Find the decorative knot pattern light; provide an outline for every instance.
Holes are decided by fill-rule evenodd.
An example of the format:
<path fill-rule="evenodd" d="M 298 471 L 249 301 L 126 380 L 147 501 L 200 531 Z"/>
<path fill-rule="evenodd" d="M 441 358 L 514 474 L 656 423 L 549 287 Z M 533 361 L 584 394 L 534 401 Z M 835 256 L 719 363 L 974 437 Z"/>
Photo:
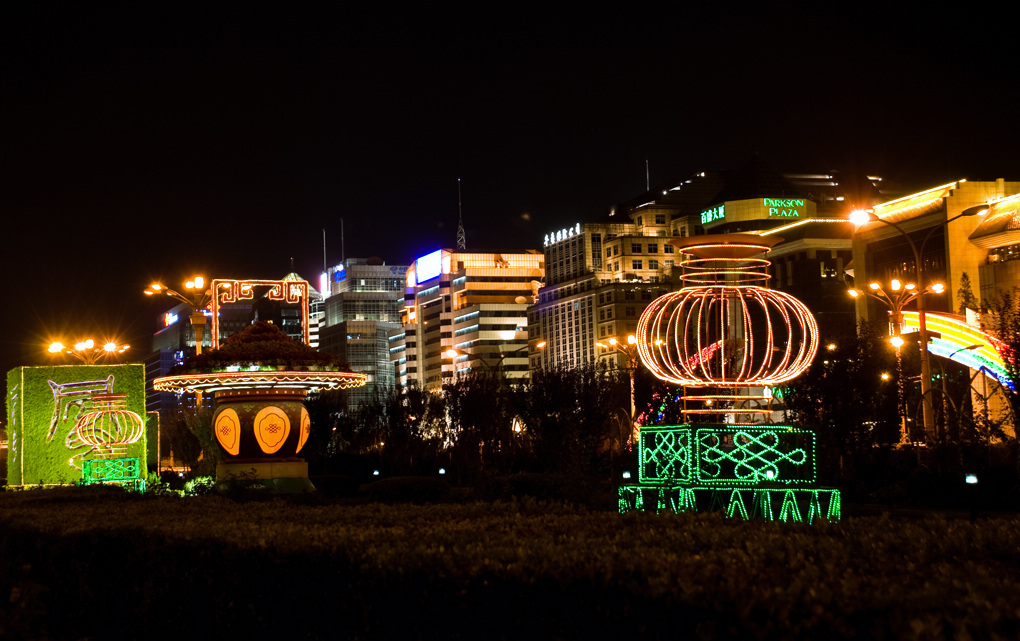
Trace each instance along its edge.
<path fill-rule="evenodd" d="M 769 261 L 761 256 L 782 239 L 744 234 L 728 234 L 671 240 L 686 257 L 681 261 L 683 288 L 654 300 L 640 317 L 636 335 L 639 358 L 657 378 L 691 388 L 722 388 L 719 393 L 688 394 L 686 398 L 704 401 L 764 399 L 764 395 L 751 395 L 750 388 L 778 385 L 796 377 L 809 366 L 818 349 L 818 328 L 814 317 L 803 303 L 788 294 L 767 288 Z M 690 413 L 717 413 L 717 409 L 686 409 Z M 750 410 L 764 413 L 768 410 Z"/>

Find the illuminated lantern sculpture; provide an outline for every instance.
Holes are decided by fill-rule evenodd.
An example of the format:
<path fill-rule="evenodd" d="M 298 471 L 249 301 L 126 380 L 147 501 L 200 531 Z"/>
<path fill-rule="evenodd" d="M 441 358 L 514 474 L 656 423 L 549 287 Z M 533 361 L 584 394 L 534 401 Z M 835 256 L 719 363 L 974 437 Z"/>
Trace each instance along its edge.
<path fill-rule="evenodd" d="M 367 380 L 365 374 L 337 370 L 334 358 L 291 339 L 276 326 L 263 322 L 258 322 L 226 341 L 223 347 L 206 352 L 189 360 L 195 371 L 156 378 L 153 389 L 180 393 L 188 391 L 214 394 L 215 402 L 212 429 L 227 458 L 217 464 L 217 480 L 224 482 L 253 475 L 255 480 L 276 491 L 291 492 L 314 489 L 308 479 L 306 462 L 298 457 L 310 435 L 311 421 L 303 400 L 309 391 L 323 389 L 348 389 L 363 386 Z M 290 363 L 282 366 L 269 364 L 283 360 Z"/>
<path fill-rule="evenodd" d="M 794 521 L 840 518 L 840 491 L 816 486 L 814 433 L 791 426 L 765 423 L 771 416 L 771 397 L 766 388 L 791 381 L 808 367 L 818 351 L 818 327 L 812 314 L 799 300 L 783 292 L 767 289 L 769 261 L 761 256 L 783 239 L 747 234 L 726 234 L 672 240 L 672 244 L 686 256 L 680 261 L 682 289 L 653 300 L 639 319 L 636 341 L 640 361 L 658 378 L 683 387 L 683 413 L 687 421 L 713 414 L 732 422 L 641 427 L 638 444 L 638 482 L 619 487 L 620 510 L 688 511 L 721 510 L 728 515 Z M 735 422 L 737 417 L 748 417 L 749 422 Z"/>
<path fill-rule="evenodd" d="M 767 401 L 767 396 L 753 391 L 787 382 L 805 371 L 818 350 L 818 328 L 813 316 L 803 303 L 788 294 L 766 288 L 768 260 L 757 257 L 782 239 L 739 234 L 679 239 L 671 243 L 690 256 L 681 262 L 683 289 L 658 298 L 649 305 L 640 318 L 636 335 L 638 352 L 643 363 L 657 378 L 689 388 L 684 396 L 686 414 L 708 413 L 719 414 L 719 405 L 743 405 L 741 413 L 770 413 L 770 409 L 753 407 L 755 401 Z M 710 401 L 714 407 L 689 407 L 691 401 Z"/>
<path fill-rule="evenodd" d="M 138 414 L 127 409 L 127 394 L 94 394 L 91 398 L 91 407 L 76 420 L 75 429 L 77 439 L 93 449 L 83 459 L 83 480 L 87 483 L 112 483 L 144 489 L 144 481 L 141 474 L 141 461 L 136 457 L 125 457 L 127 446 L 140 440 L 144 432 L 143 421 Z"/>

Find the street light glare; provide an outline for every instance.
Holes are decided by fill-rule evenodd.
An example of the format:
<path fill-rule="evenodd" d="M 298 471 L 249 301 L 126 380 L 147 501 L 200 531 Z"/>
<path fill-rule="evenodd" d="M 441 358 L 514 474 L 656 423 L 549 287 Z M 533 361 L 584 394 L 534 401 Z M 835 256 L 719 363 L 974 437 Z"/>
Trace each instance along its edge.
<path fill-rule="evenodd" d="M 860 294 L 859 290 L 853 289 L 848 289 L 847 291 L 849 295 L 855 298 L 859 296 Z"/>
<path fill-rule="evenodd" d="M 204 278 L 200 276 L 196 276 L 193 281 L 196 288 L 202 288 L 204 285 Z"/>
<path fill-rule="evenodd" d="M 936 283 L 931 286 L 931 290 L 935 293 L 943 293 L 944 289 L 944 285 L 941 283 Z"/>
<path fill-rule="evenodd" d="M 904 342 L 903 338 L 900 336 L 894 336 L 890 338 L 890 343 L 895 347 L 899 348 L 903 346 Z"/>
<path fill-rule="evenodd" d="M 617 343 L 617 339 L 614 337 L 612 337 L 608 339 L 609 344 L 615 346 Z"/>
<path fill-rule="evenodd" d="M 873 282 L 869 284 L 869 288 L 876 291 L 880 289 L 880 284 L 877 282 Z"/>
<path fill-rule="evenodd" d="M 65 348 L 63 344 L 59 342 L 52 342 L 48 348 L 48 351 L 52 353 L 56 353 L 64 351 Z"/>
<path fill-rule="evenodd" d="M 873 216 L 866 211 L 861 209 L 858 209 L 851 212 L 848 217 L 849 222 L 850 222 L 856 226 L 859 226 L 871 220 Z"/>
<path fill-rule="evenodd" d="M 627 340 L 630 345 L 636 344 L 637 341 L 635 336 L 633 335 L 628 335 Z"/>
<path fill-rule="evenodd" d="M 898 291 L 900 290 L 902 285 L 900 281 L 899 280 L 895 278 L 891 280 L 891 289 L 894 291 Z"/>

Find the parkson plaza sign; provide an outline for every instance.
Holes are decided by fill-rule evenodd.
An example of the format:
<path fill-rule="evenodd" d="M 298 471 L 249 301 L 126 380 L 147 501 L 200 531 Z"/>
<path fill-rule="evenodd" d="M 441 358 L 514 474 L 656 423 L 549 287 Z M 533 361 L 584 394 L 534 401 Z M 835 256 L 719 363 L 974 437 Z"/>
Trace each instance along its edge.
<path fill-rule="evenodd" d="M 805 205 L 805 199 L 785 199 L 763 198 L 763 205 L 768 211 L 768 217 L 799 217 Z"/>
<path fill-rule="evenodd" d="M 702 226 L 718 221 L 730 222 L 735 221 L 769 219 L 798 219 L 808 215 L 808 205 L 810 201 L 800 198 L 758 198 L 739 201 L 731 201 L 714 206 L 701 212 L 700 218 Z"/>

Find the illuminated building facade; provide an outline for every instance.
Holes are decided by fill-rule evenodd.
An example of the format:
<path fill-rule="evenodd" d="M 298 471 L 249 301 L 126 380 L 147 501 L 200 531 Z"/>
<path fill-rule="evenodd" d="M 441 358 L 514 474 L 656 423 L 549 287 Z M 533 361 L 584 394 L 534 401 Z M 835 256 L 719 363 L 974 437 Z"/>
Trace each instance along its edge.
<path fill-rule="evenodd" d="M 366 385 L 346 391 L 348 407 L 353 408 L 370 399 L 379 390 L 389 390 L 395 386 L 394 372 L 389 356 L 388 333 L 402 325 L 400 311 L 404 303 L 404 286 L 407 265 L 388 265 L 380 259 L 348 258 L 342 263 L 328 269 L 322 281 L 323 292 L 326 296 L 323 307 L 323 324 L 320 332 L 321 350 L 335 355 L 350 366 L 351 371 L 366 374 Z"/>
<path fill-rule="evenodd" d="M 988 395 L 978 392 L 978 387 L 1001 379 L 991 361 L 981 361 L 981 350 L 975 349 L 981 341 L 976 341 L 964 330 L 968 323 L 975 328 L 980 324 L 973 313 L 961 313 L 960 282 L 968 279 L 975 303 L 992 303 L 1000 293 L 1009 292 L 1020 283 L 1020 233 L 1014 230 L 1020 217 L 1020 181 L 956 181 L 876 205 L 869 210 L 878 220 L 861 225 L 853 240 L 855 279 L 861 286 L 873 282 L 888 283 L 895 279 L 905 283 L 916 283 L 918 267 L 914 252 L 904 235 L 909 235 L 920 260 L 921 288 L 943 283 L 946 293 L 924 295 L 925 311 L 936 313 L 929 322 L 929 352 L 947 357 L 969 368 L 972 375 L 981 371 L 987 375 L 974 378 L 973 390 L 988 402 Z M 886 318 L 887 311 L 867 297 L 857 297 L 858 318 L 872 320 Z M 910 314 L 905 312 L 905 329 L 910 330 Z M 993 399 L 992 413 L 998 410 Z"/>
<path fill-rule="evenodd" d="M 1015 216 L 1020 210 L 1020 182 L 998 181 L 957 181 L 876 205 L 871 210 L 879 220 L 898 225 L 912 240 L 920 255 L 923 284 L 943 283 L 947 294 L 926 297 L 926 309 L 947 312 L 956 310 L 961 279 L 966 274 L 977 299 L 991 302 L 998 292 L 1009 291 L 1020 282 L 1020 273 L 1010 263 L 1020 256 L 1020 234 L 1010 229 Z M 855 278 L 859 283 L 888 282 L 894 278 L 907 282 L 916 282 L 916 263 L 910 245 L 895 226 L 876 221 L 862 225 L 853 238 Z M 857 301 L 857 312 L 861 319 L 882 318 L 885 312 L 860 297 Z M 961 216 L 966 211 L 976 207 L 987 212 Z"/>
<path fill-rule="evenodd" d="M 642 217 L 642 223 L 584 223 L 546 235 L 545 242 L 546 284 L 539 293 L 536 303 L 528 312 L 529 356 L 531 369 L 562 367 L 573 368 L 595 363 L 602 355 L 596 343 L 614 336 L 622 338 L 636 331 L 638 317 L 649 302 L 670 290 L 670 276 L 676 261 L 675 248 L 669 244 L 672 220 L 667 213 Z M 624 355 L 604 354 L 606 359 L 619 359 L 616 366 L 625 367 Z"/>
<path fill-rule="evenodd" d="M 399 385 L 435 389 L 473 371 L 498 371 L 510 378 L 522 378 L 528 375 L 527 309 L 534 301 L 545 273 L 545 259 L 541 253 L 531 250 L 521 253 L 475 253 L 443 249 L 421 256 L 406 270 L 404 307 L 401 317 L 402 327 L 389 333 L 390 355 Z"/>

